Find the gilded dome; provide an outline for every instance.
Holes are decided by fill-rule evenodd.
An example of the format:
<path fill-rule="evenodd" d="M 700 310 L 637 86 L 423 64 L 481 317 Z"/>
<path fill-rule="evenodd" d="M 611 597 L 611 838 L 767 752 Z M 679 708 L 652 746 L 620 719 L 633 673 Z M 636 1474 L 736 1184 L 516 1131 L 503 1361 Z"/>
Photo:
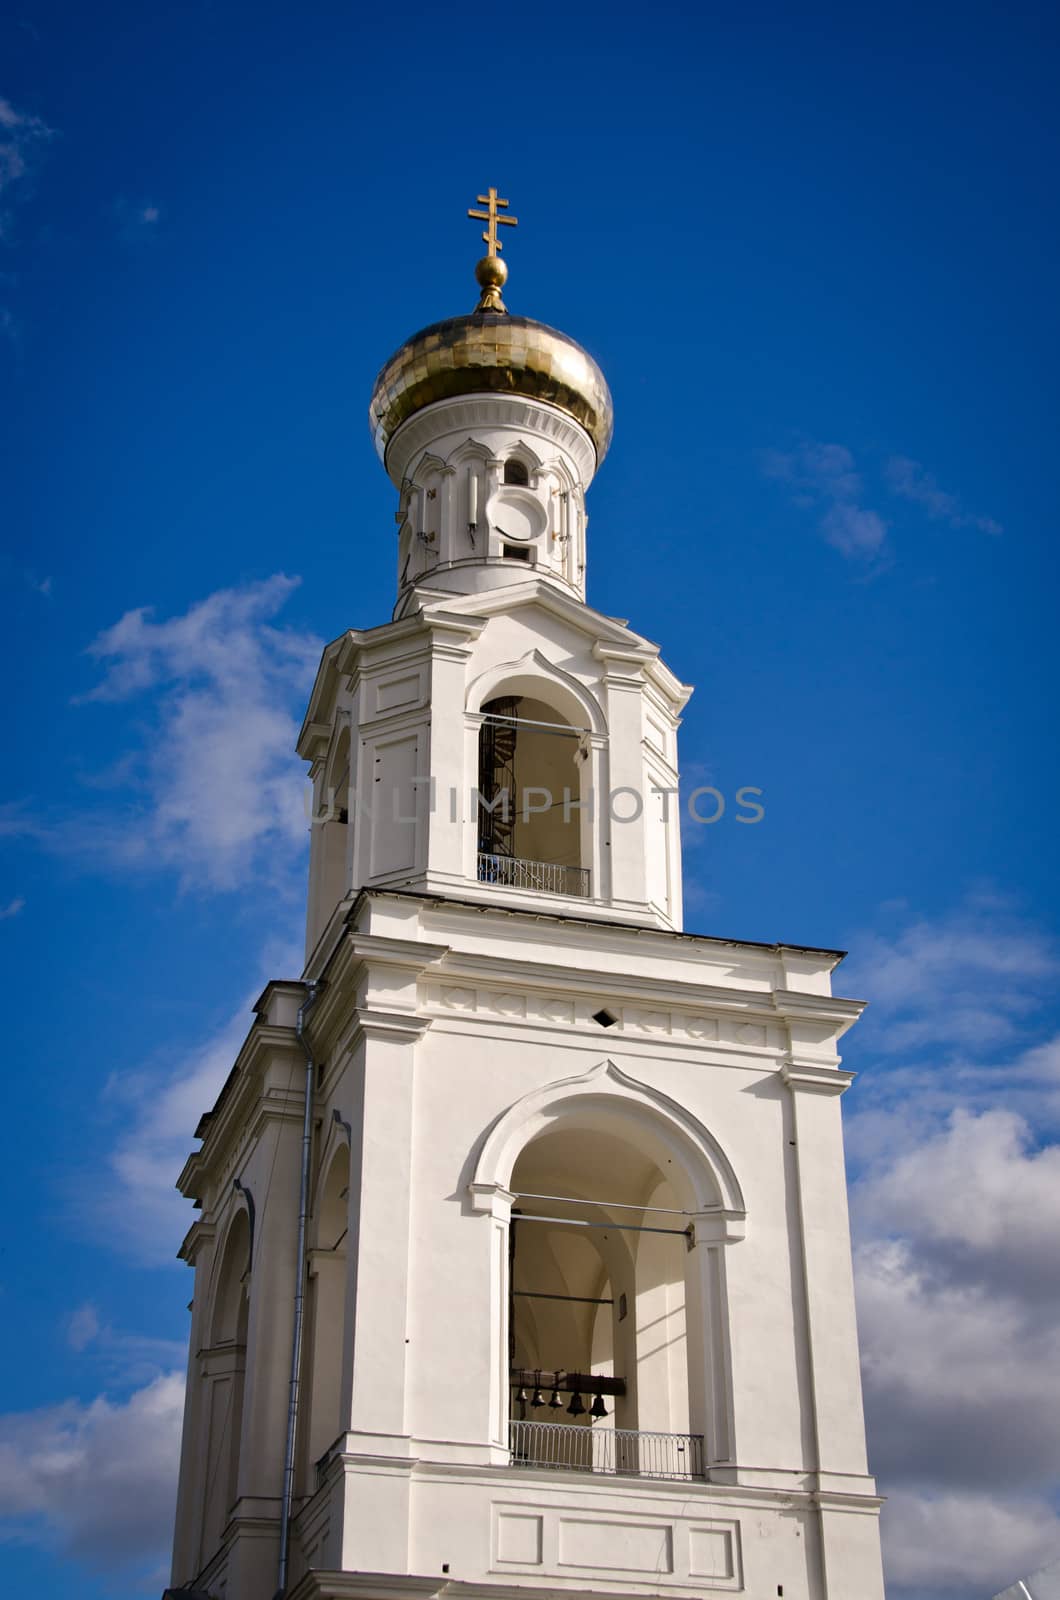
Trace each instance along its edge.
<path fill-rule="evenodd" d="M 613 429 L 613 403 L 603 372 L 588 353 L 565 334 L 528 318 L 501 313 L 477 312 L 432 324 L 410 338 L 383 366 L 373 386 L 369 420 L 376 448 L 385 464 L 388 445 L 399 428 L 414 414 L 437 401 L 481 393 L 505 393 L 524 397 L 557 407 L 576 420 L 591 437 L 599 464 L 607 452 Z"/>

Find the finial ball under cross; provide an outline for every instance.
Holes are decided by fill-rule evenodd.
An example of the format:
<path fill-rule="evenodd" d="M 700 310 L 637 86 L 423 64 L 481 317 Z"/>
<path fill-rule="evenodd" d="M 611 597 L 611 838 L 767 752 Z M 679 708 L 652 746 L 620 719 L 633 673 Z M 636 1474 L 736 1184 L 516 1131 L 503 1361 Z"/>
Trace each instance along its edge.
<path fill-rule="evenodd" d="M 468 217 L 487 222 L 487 228 L 481 236 L 487 247 L 487 256 L 476 266 L 476 276 L 482 289 L 477 312 L 507 313 L 499 291 L 507 278 L 507 266 L 499 257 L 502 246 L 497 234 L 498 225 L 517 225 L 518 218 L 499 214 L 499 208 L 508 208 L 509 200 L 499 197 L 496 188 L 489 187 L 487 194 L 476 196 L 480 204 L 489 208 L 484 211 L 469 208 Z"/>

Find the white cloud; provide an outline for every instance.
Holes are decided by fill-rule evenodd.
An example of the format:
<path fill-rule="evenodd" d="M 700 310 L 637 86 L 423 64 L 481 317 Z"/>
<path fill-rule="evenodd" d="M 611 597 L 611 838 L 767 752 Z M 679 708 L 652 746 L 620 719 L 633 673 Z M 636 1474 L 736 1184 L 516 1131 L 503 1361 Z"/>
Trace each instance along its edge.
<path fill-rule="evenodd" d="M 889 1597 L 898 1600 L 905 1594 L 953 1596 L 953 1600 L 982 1600 L 996 1589 L 1060 1552 L 1060 1522 L 1053 1507 L 1044 1500 L 1031 1497 L 1015 1503 L 1005 1493 L 1001 1484 L 984 1491 L 920 1496 L 899 1490 L 889 1500 L 882 1515 Z"/>
<path fill-rule="evenodd" d="M 891 490 L 901 497 L 921 506 L 932 520 L 942 520 L 955 529 L 973 528 L 992 535 L 999 535 L 1004 529 L 995 519 L 966 513 L 957 496 L 941 489 L 934 477 L 919 462 L 904 456 L 893 456 L 886 463 L 885 474 Z"/>
<path fill-rule="evenodd" d="M 791 452 L 768 451 L 763 454 L 763 467 L 767 475 L 790 484 L 796 504 L 815 508 L 819 515 L 819 529 L 826 541 L 849 559 L 877 564 L 885 554 L 888 525 L 878 513 L 864 504 L 864 487 L 853 456 L 843 445 L 807 441 Z"/>
<path fill-rule="evenodd" d="M 162 216 L 162 208 L 154 202 L 142 199 L 131 200 L 126 196 L 120 195 L 110 204 L 109 213 L 115 222 L 120 238 L 125 242 L 131 244 L 142 242 L 157 232 Z"/>
<path fill-rule="evenodd" d="M 116 1403 L 103 1394 L 88 1404 L 72 1401 L 23 1413 L 0 1416 L 0 1524 L 6 1537 L 39 1543 L 109 1571 L 123 1567 L 155 1565 L 167 1554 L 171 1536 L 183 1409 L 183 1376 L 168 1372 Z"/>
<path fill-rule="evenodd" d="M 822 516 L 821 527 L 827 541 L 847 557 L 866 558 L 876 556 L 882 549 L 886 540 L 887 526 L 878 513 L 854 503 L 837 502 Z"/>
<path fill-rule="evenodd" d="M 9 186 L 26 176 L 36 148 L 54 135 L 41 118 L 17 110 L 8 98 L 0 97 L 0 195 Z"/>
<path fill-rule="evenodd" d="M 73 852 L 105 865 L 147 870 L 176 869 L 184 887 L 241 888 L 250 874 L 259 882 L 285 878 L 305 843 L 304 768 L 294 752 L 299 720 L 321 647 L 316 637 L 275 627 L 272 621 L 298 582 L 280 574 L 260 583 L 215 592 L 180 616 L 156 622 L 149 607 L 130 611 L 93 641 L 88 652 L 102 668 L 102 678 L 80 703 L 113 704 L 151 697 L 145 733 L 109 767 L 125 778 L 124 799 L 40 827 L 52 848 Z"/>
<path fill-rule="evenodd" d="M 1019 1038 L 1022 1022 L 1039 1007 L 1044 992 L 1060 973 L 1060 958 L 1051 940 L 1021 918 L 1002 898 L 979 891 L 946 916 L 911 921 L 894 936 L 867 934 L 856 940 L 855 956 L 843 970 L 844 983 L 868 994 L 872 1001 L 871 1026 L 875 1047 L 890 1054 L 905 1053 L 931 1045 L 944 1047 L 948 1056 L 966 1050 L 978 1053 Z"/>
<path fill-rule="evenodd" d="M 297 943 L 274 941 L 263 951 L 260 967 L 241 1004 L 216 1032 L 170 1063 L 139 1064 L 114 1074 L 105 1089 L 105 1099 L 118 1115 L 120 1131 L 103 1161 L 91 1206 L 86 1208 L 80 1183 L 74 1207 L 77 1220 L 97 1237 L 99 1224 L 104 1224 L 109 1240 L 144 1264 L 154 1266 L 171 1259 L 194 1217 L 186 1201 L 174 1188 L 177 1176 L 195 1142 L 194 1130 L 202 1114 L 213 1106 L 254 1018 L 252 1007 L 268 978 L 291 978 L 302 970 L 302 951 Z"/>
<path fill-rule="evenodd" d="M 1060 1039 L 1048 1035 L 1045 1007 L 1057 969 L 1057 954 L 1047 939 L 997 895 L 979 892 L 943 918 L 910 920 L 887 938 L 854 941 L 860 972 L 855 987 L 875 1004 L 877 1062 L 857 1084 L 848 1127 L 859 1317 L 871 1462 L 889 1499 L 883 1522 L 889 1584 L 893 1600 L 985 1596 L 1060 1550 L 1060 1408 L 1055 1403 L 1055 1374 L 1060 1368 Z M 851 1065 L 866 1067 L 854 1036 L 847 1054 Z"/>
<path fill-rule="evenodd" d="M 867 503 L 864 482 L 852 452 L 843 445 L 804 440 L 791 451 L 763 451 L 761 459 L 765 474 L 789 485 L 795 505 L 817 510 L 818 527 L 825 540 L 850 560 L 865 563 L 877 570 L 887 554 L 888 521 Z M 891 493 L 920 506 L 931 520 L 942 521 L 954 529 L 974 529 L 996 535 L 1004 531 L 995 519 L 966 513 L 958 497 L 942 489 L 923 465 L 907 456 L 890 456 L 882 471 Z"/>
<path fill-rule="evenodd" d="M 67 1340 L 71 1348 L 76 1352 L 81 1352 L 99 1335 L 101 1325 L 96 1307 L 89 1302 L 78 1307 L 70 1316 L 67 1327 Z"/>
<path fill-rule="evenodd" d="M 31 175 L 38 153 L 55 134 L 39 117 L 18 110 L 9 99 L 0 96 L 0 200 L 6 201 L 12 198 L 11 191 L 18 185 L 24 185 Z M 6 238 L 10 230 L 10 212 L 0 210 L 0 239 Z M 17 331 L 10 311 L 4 311 L 2 319 L 4 331 L 13 337 Z"/>
<path fill-rule="evenodd" d="M 8 98 L 0 96 L 0 243 L 9 243 L 12 231 L 12 202 L 29 191 L 37 157 L 55 133 L 40 118 L 17 109 Z M 20 338 L 19 321 L 9 306 L 0 304 L 0 338 L 17 349 Z M 11 275 L 5 274 L 0 277 L 0 289 L 5 289 L 15 281 Z"/>
<path fill-rule="evenodd" d="M 73 1311 L 66 1323 L 67 1343 L 74 1352 L 91 1360 L 95 1368 L 105 1374 L 106 1380 L 127 1388 L 132 1385 L 144 1385 L 185 1364 L 187 1355 L 185 1342 L 120 1331 L 102 1320 L 97 1306 L 92 1302 L 85 1302 Z"/>
<path fill-rule="evenodd" d="M 16 917 L 21 913 L 25 906 L 25 901 L 23 897 L 15 897 L 0 907 L 0 920 L 5 920 Z"/>

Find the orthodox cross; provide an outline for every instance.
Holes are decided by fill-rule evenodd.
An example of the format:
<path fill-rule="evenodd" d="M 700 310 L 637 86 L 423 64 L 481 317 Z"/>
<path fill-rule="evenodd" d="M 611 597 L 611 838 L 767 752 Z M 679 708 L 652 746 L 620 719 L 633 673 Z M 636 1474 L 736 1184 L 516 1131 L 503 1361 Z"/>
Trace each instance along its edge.
<path fill-rule="evenodd" d="M 498 225 L 517 225 L 518 218 L 498 214 L 498 208 L 507 208 L 510 202 L 506 199 L 499 197 L 495 188 L 490 187 L 487 194 L 477 196 L 478 204 L 489 207 L 487 211 L 468 209 L 469 217 L 487 222 L 488 226 L 482 237 L 487 246 L 487 254 L 492 257 L 498 256 L 502 248 L 501 243 L 497 236 Z"/>

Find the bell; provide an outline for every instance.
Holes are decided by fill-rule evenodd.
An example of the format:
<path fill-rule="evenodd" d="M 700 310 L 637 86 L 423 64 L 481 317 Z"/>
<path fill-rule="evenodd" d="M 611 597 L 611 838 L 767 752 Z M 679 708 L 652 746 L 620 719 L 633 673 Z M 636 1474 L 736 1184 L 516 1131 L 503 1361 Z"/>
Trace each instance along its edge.
<path fill-rule="evenodd" d="M 608 1415 L 604 1399 L 602 1394 L 597 1394 L 594 1398 L 591 1410 L 592 1416 L 596 1419 L 602 1419 Z"/>
<path fill-rule="evenodd" d="M 570 1402 L 567 1408 L 568 1414 L 576 1417 L 584 1414 L 586 1409 L 583 1403 L 581 1394 L 576 1390 L 572 1394 Z"/>
<path fill-rule="evenodd" d="M 540 1384 L 540 1374 L 537 1374 L 534 1388 L 529 1403 L 532 1409 L 536 1410 L 542 1408 L 545 1403 Z"/>
<path fill-rule="evenodd" d="M 549 1409 L 556 1410 L 561 1408 L 562 1404 L 559 1388 L 553 1388 L 551 1396 L 548 1402 L 547 1402 Z"/>
<path fill-rule="evenodd" d="M 521 1386 L 515 1396 L 515 1403 L 526 1405 L 528 1398 L 525 1386 Z"/>

